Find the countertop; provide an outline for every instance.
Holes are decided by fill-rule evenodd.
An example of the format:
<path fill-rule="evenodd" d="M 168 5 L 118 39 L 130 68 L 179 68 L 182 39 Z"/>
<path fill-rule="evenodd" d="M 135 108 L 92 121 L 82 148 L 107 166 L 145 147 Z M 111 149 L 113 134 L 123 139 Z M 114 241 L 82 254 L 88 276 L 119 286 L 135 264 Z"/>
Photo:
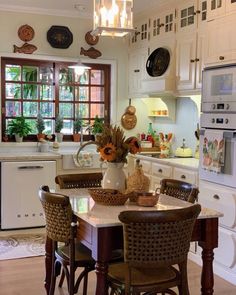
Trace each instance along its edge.
<path fill-rule="evenodd" d="M 45 152 L 47 153 L 39 152 L 21 151 L 17 152 L 13 151 L 8 151 L 10 152 L 0 152 L 0 161 L 21 161 L 44 160 L 55 160 L 61 158 L 61 154 L 56 152 Z"/>
<path fill-rule="evenodd" d="M 160 158 L 156 158 L 155 156 L 145 155 L 146 154 L 140 155 L 140 154 L 135 157 L 138 157 L 140 159 L 152 161 L 153 163 L 156 162 L 158 163 L 172 165 L 176 167 L 185 167 L 189 169 L 196 170 L 198 170 L 199 164 L 199 159 L 193 158 L 175 158 L 177 157 L 171 158 L 164 158 L 166 159 Z"/>

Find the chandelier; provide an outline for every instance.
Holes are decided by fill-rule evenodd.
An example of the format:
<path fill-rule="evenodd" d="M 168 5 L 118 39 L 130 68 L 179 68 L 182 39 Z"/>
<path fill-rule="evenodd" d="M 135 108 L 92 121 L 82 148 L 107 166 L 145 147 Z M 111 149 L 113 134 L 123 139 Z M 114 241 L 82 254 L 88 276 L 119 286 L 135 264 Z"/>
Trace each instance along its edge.
<path fill-rule="evenodd" d="M 115 36 L 122 37 L 129 33 L 134 31 L 133 26 L 133 0 L 94 0 L 94 28 L 91 35 Z"/>

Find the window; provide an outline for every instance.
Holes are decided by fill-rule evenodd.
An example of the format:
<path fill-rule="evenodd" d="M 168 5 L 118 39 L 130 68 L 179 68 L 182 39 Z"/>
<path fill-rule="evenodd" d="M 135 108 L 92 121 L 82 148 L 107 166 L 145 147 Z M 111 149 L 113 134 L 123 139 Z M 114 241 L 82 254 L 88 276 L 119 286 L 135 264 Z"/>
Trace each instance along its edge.
<path fill-rule="evenodd" d="M 2 58 L 2 73 L 1 77 L 2 93 L 2 134 L 4 135 L 7 129 L 8 122 L 15 117 L 23 115 L 31 125 L 32 133 L 27 139 L 30 140 L 36 140 L 37 129 L 35 124 L 38 112 L 43 116 L 45 123 L 45 133 L 54 134 L 54 127 L 55 117 L 59 114 L 64 118 L 63 131 L 65 140 L 72 140 L 73 128 L 73 123 L 76 117 L 82 118 L 83 126 L 88 126 L 92 124 L 96 115 L 101 118 L 104 118 L 105 122 L 109 123 L 110 95 L 110 65 L 96 64 L 89 64 L 90 68 L 86 70 L 82 75 L 77 75 L 74 69 L 68 67 L 73 64 L 71 63 L 8 58 Z M 88 130 L 84 132 L 89 134 Z"/>

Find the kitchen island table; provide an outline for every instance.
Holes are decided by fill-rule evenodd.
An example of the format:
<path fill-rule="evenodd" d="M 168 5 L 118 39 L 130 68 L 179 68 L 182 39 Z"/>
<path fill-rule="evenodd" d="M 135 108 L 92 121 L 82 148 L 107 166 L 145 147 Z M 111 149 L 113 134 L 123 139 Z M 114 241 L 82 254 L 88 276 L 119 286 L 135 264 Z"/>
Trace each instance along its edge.
<path fill-rule="evenodd" d="M 96 262 L 96 268 L 97 282 L 95 295 L 108 295 L 106 280 L 106 276 L 108 271 L 108 262 L 111 258 L 112 250 L 122 248 L 123 246 L 123 234 L 122 225 L 118 218 L 119 212 L 127 210 L 166 210 L 190 206 L 193 204 L 165 195 L 161 195 L 157 205 L 153 207 L 141 207 L 127 202 L 124 206 L 107 206 L 96 204 L 88 194 L 87 189 L 62 189 L 57 192 L 70 196 L 73 209 L 78 218 L 78 239 L 92 251 L 92 255 Z M 211 209 L 202 208 L 201 212 L 195 224 L 192 236 L 192 241 L 198 241 L 199 246 L 202 247 L 202 262 L 201 287 L 200 294 L 208 295 L 213 294 L 214 281 L 213 268 L 213 260 L 214 256 L 213 249 L 218 246 L 218 218 L 223 215 Z M 52 250 L 52 245 L 51 240 L 47 237 L 46 246 L 46 256 L 45 260 L 46 270 L 45 287 L 48 295 L 49 294 L 51 274 Z"/>

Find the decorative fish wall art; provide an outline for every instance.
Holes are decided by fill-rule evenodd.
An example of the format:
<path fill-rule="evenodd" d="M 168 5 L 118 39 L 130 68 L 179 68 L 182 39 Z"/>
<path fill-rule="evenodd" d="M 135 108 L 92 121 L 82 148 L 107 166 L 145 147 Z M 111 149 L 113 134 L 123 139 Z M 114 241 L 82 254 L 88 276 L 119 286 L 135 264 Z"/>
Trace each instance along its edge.
<path fill-rule="evenodd" d="M 93 47 L 91 47 L 87 50 L 85 50 L 82 46 L 81 49 L 80 54 L 86 56 L 91 57 L 89 58 L 95 59 L 101 56 L 102 54 L 101 52 Z"/>
<path fill-rule="evenodd" d="M 16 53 L 20 53 L 31 54 L 38 49 L 37 48 L 35 45 L 33 45 L 28 43 L 24 43 L 21 47 L 19 47 L 15 45 L 13 45 L 13 52 Z"/>

